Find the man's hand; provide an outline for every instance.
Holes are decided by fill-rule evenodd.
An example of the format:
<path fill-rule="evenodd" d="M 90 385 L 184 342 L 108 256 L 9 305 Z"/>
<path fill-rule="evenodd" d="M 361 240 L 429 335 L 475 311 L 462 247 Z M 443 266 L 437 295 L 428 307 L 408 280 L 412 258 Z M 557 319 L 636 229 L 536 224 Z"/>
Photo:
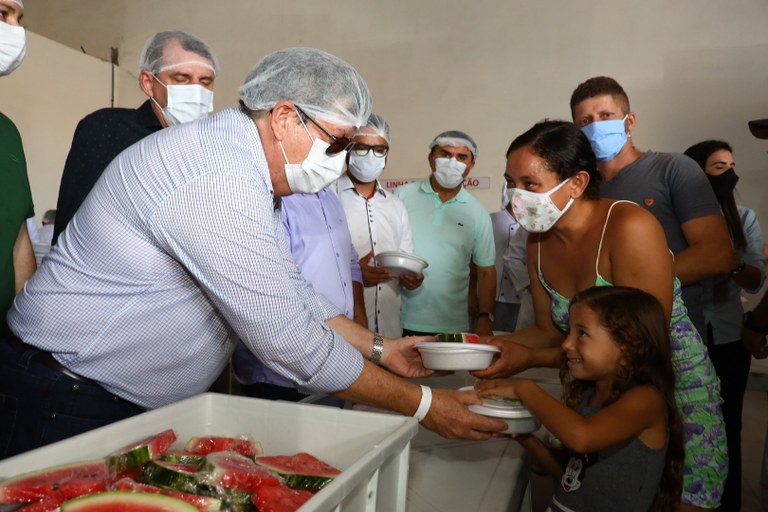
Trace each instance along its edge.
<path fill-rule="evenodd" d="M 466 405 L 475 404 L 482 404 L 481 400 L 474 391 L 455 391 L 440 389 L 432 389 L 432 404 L 426 417 L 422 422 L 423 426 L 449 439 L 486 440 L 508 427 L 506 422 L 486 417 L 469 411 Z"/>
<path fill-rule="evenodd" d="M 375 286 L 392 278 L 388 270 L 384 268 L 370 265 L 370 261 L 374 255 L 372 251 L 359 259 L 359 263 L 362 273 L 364 286 L 367 287 Z"/>
<path fill-rule="evenodd" d="M 434 371 L 424 368 L 420 354 L 414 347 L 415 343 L 420 342 L 432 342 L 437 339 L 433 336 L 411 336 L 397 339 L 385 339 L 381 360 L 381 365 L 400 376 L 412 378 L 433 375 Z"/>
<path fill-rule="evenodd" d="M 407 290 L 412 290 L 418 288 L 423 283 L 424 279 L 424 274 L 404 274 L 399 277 L 400 284 Z"/>

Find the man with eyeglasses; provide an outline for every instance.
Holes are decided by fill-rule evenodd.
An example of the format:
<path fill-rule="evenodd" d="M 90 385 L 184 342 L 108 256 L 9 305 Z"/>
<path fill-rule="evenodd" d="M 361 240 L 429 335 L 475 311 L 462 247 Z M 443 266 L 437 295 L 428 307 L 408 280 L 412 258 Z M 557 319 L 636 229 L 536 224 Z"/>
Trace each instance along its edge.
<path fill-rule="evenodd" d="M 357 253 L 353 245 L 344 209 L 339 199 L 329 187 L 314 193 L 295 193 L 281 198 L 282 220 L 291 254 L 303 276 L 317 292 L 334 304 L 348 318 L 367 328 L 369 327 L 364 300 L 363 279 Z M 267 399 L 298 401 L 309 396 L 296 388 L 296 384 L 292 380 L 273 371 L 253 354 L 245 343 L 239 341 L 232 358 L 235 377 L 248 396 Z M 343 401 L 325 397 L 321 404 L 343 406 Z M 332 142 L 335 138 L 318 123 L 317 126 Z M 299 117 L 305 123 L 315 123 L 312 118 L 304 114 Z M 335 152 L 340 153 L 345 146 L 340 146 Z M 381 333 L 388 337 L 400 337 L 387 334 Z"/>
<path fill-rule="evenodd" d="M 423 287 L 403 292 L 402 314 L 404 333 L 409 335 L 468 331 L 472 321 L 476 322 L 476 333 L 491 336 L 496 290 L 495 248 L 490 214 L 481 203 L 463 188 L 463 182 L 474 166 L 477 158 L 477 146 L 470 136 L 460 131 L 447 131 L 440 134 L 431 142 L 428 160 L 432 173 L 426 180 L 397 187 L 395 193 L 406 206 L 412 226 L 415 254 L 428 262 Z M 476 275 L 471 278 L 470 273 L 476 271 Z"/>
<path fill-rule="evenodd" d="M 8 456 L 204 392 L 224 370 L 238 338 L 271 369 L 312 393 L 323 393 L 416 417 L 426 427 L 450 438 L 487 439 L 507 424 L 469 412 L 467 405 L 481 402 L 474 393 L 445 390 L 431 390 L 395 376 L 428 376 L 413 345 L 424 338 L 386 339 L 355 323 L 308 284 L 292 259 L 281 220 L 280 198 L 294 193 L 315 193 L 342 175 L 352 134 L 369 116 L 372 103 L 367 85 L 353 67 L 333 55 L 312 48 L 291 48 L 268 54 L 250 72 L 240 90 L 240 106 L 151 135 L 124 151 L 110 164 L 73 219 L 80 226 L 52 250 L 48 260 L 18 295 L 8 318 L 14 337 L 0 344 L 0 395 L 15 408 L 0 407 L 0 433 Z"/>
<path fill-rule="evenodd" d="M 402 336 L 402 325 L 400 315 L 401 300 L 400 295 L 401 288 L 412 290 L 420 286 L 424 278 L 423 274 L 406 274 L 395 278 L 384 268 L 375 265 L 373 259 L 374 255 L 389 251 L 399 251 L 414 253 L 410 222 L 406 208 L 400 199 L 383 188 L 378 180 L 385 167 L 390 143 L 390 127 L 384 118 L 372 113 L 365 126 L 357 130 L 352 139 L 355 143 L 349 154 L 347 172 L 334 183 L 333 188 L 342 203 L 362 272 L 368 327 L 384 336 L 396 338 Z"/>

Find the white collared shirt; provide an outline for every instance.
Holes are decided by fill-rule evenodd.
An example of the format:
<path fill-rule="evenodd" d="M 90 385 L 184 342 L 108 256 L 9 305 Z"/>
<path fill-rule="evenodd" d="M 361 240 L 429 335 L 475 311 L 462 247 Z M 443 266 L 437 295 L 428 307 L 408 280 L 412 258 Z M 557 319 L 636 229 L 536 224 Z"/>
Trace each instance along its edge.
<path fill-rule="evenodd" d="M 373 250 L 374 254 L 395 250 L 413 253 L 413 245 L 411 227 L 407 211 L 401 200 L 383 188 L 377 180 L 374 195 L 369 199 L 363 197 L 358 193 L 349 177 L 344 175 L 331 186 L 340 199 L 345 211 L 354 247 L 360 259 Z M 379 332 L 387 337 L 399 337 L 403 334 L 400 313 L 400 284 L 396 278 L 384 283 L 364 289 L 366 309 L 370 329 Z"/>

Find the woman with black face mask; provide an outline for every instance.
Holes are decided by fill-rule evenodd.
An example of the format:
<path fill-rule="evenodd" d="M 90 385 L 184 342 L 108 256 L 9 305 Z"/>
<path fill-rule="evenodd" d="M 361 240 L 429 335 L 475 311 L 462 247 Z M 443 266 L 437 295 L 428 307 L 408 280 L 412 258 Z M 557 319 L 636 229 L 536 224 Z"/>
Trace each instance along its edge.
<path fill-rule="evenodd" d="M 706 341 L 709 354 L 721 383 L 722 407 L 728 443 L 729 470 L 720 510 L 741 510 L 741 429 L 742 407 L 751 361 L 751 355 L 741 342 L 741 335 L 743 311 L 740 295 L 742 288 L 753 294 L 761 288 L 765 275 L 764 239 L 755 212 L 735 203 L 734 188 L 739 179 L 734 170 L 733 150 L 727 142 L 707 139 L 690 147 L 684 153 L 695 160 L 707 175 L 723 211 L 734 249 L 742 256 L 739 265 L 729 274 L 708 279 L 704 284 L 705 296 Z"/>

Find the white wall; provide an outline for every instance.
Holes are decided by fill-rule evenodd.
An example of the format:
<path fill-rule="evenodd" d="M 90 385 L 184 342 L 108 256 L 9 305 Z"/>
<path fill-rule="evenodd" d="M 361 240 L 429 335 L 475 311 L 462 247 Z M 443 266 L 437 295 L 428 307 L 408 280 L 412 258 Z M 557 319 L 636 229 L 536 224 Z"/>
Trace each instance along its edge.
<path fill-rule="evenodd" d="M 70 146 L 72 135 L 78 121 L 84 114 L 109 105 L 110 101 L 111 65 L 78 52 L 34 33 L 27 32 L 27 54 L 22 65 L 10 75 L 0 78 L 0 110 L 14 121 L 22 137 L 38 225 L 46 209 L 55 208 L 62 169 Z"/>
<path fill-rule="evenodd" d="M 453 0 L 325 1 L 298 0 L 277 2 L 250 0 L 69 0 L 65 2 L 27 1 L 26 24 L 43 34 L 52 33 L 72 47 L 84 46 L 90 53 L 106 57 L 110 46 L 119 47 L 122 72 L 119 76 L 120 106 L 137 106 L 142 99 L 135 82 L 135 64 L 146 38 L 160 30 L 182 28 L 206 40 L 220 55 L 223 71 L 216 84 L 216 109 L 236 104 L 236 91 L 247 71 L 266 53 L 287 46 L 315 46 L 337 54 L 359 68 L 374 93 L 374 109 L 391 121 L 394 145 L 385 178 L 426 175 L 427 144 L 438 132 L 448 129 L 464 129 L 478 141 L 481 154 L 473 175 L 492 177 L 492 189 L 475 193 L 491 209 L 497 209 L 505 149 L 514 137 L 544 117 L 569 118 L 568 97 L 578 83 L 599 73 L 615 77 L 626 89 L 639 122 L 633 140 L 640 149 L 680 151 L 706 137 L 724 138 L 735 147 L 741 202 L 756 209 L 768 232 L 768 206 L 765 201 L 768 170 L 768 142 L 755 139 L 748 133 L 747 120 L 768 117 L 768 3 L 763 0 L 647 0 L 640 2 L 605 0 L 509 0 L 462 2 Z M 75 119 L 94 109 L 88 101 L 107 106 L 108 65 L 95 65 L 90 72 L 72 73 L 57 67 L 56 80 L 30 84 L 27 78 L 33 59 L 48 58 L 55 67 L 55 56 L 39 56 L 33 46 L 26 64 L 12 78 L 29 91 L 28 100 L 10 110 L 3 99 L 2 108 L 18 120 L 31 111 L 47 120 L 64 116 L 73 129 Z M 57 149 L 68 144 L 72 129 L 48 130 L 43 122 L 36 122 L 23 130 L 38 209 L 44 209 L 58 184 L 53 177 L 64 161 Z M 32 141 L 45 136 L 45 150 L 57 148 L 56 157 L 39 166 Z"/>

